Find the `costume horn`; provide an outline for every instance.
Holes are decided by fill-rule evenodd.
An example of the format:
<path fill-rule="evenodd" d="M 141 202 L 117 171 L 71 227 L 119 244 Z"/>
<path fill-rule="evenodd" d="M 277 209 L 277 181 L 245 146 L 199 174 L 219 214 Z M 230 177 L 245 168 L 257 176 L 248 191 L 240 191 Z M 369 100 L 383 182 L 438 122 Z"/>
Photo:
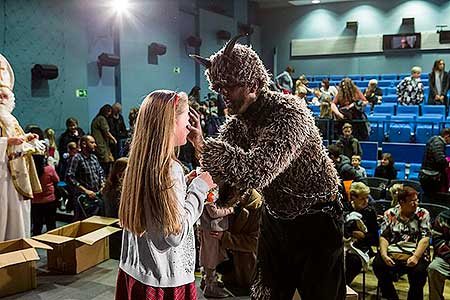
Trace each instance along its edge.
<path fill-rule="evenodd" d="M 242 37 L 247 36 L 247 34 L 239 34 L 228 41 L 225 48 L 224 53 L 225 56 L 229 56 L 231 53 L 238 39 Z"/>
<path fill-rule="evenodd" d="M 198 63 L 202 65 L 207 69 L 211 67 L 211 61 L 207 58 L 202 57 L 198 55 L 192 54 L 188 55 L 195 60 Z"/>

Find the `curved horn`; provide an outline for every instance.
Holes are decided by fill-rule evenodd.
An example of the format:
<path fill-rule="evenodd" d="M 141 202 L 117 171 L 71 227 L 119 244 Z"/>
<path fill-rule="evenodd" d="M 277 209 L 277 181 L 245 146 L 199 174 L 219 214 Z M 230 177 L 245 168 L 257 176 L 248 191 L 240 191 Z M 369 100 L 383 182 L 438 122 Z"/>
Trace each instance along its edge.
<path fill-rule="evenodd" d="M 232 51 L 238 39 L 242 37 L 249 35 L 247 34 L 240 34 L 234 37 L 230 40 L 227 43 L 224 51 L 224 55 L 228 56 Z"/>
<path fill-rule="evenodd" d="M 210 59 L 202 57 L 198 55 L 192 54 L 188 55 L 195 60 L 198 63 L 202 65 L 206 68 L 210 68 L 211 67 L 211 63 Z"/>

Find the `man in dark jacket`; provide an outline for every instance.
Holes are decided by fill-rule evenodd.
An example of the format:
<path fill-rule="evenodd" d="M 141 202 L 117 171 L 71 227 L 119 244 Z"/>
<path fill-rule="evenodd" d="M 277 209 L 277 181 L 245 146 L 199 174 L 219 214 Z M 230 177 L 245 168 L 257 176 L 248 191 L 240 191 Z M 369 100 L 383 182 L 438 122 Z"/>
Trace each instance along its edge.
<path fill-rule="evenodd" d="M 331 158 L 334 163 L 336 169 L 342 181 L 352 180 L 355 181 L 361 181 L 362 177 L 358 174 L 351 164 L 350 159 L 346 156 L 342 154 L 342 149 L 337 145 L 330 145 L 328 148 L 329 157 Z"/>
<path fill-rule="evenodd" d="M 111 106 L 113 107 L 113 111 L 112 115 L 108 119 L 108 124 L 110 128 L 111 133 L 117 141 L 117 144 L 112 145 L 112 153 L 115 159 L 119 158 L 120 150 L 122 145 L 120 141 L 126 139 L 128 136 L 123 116 L 121 115 L 122 108 L 120 103 L 115 103 Z"/>
<path fill-rule="evenodd" d="M 449 164 L 446 158 L 445 150 L 446 144 L 450 144 L 450 128 L 445 128 L 441 131 L 440 136 L 433 136 L 426 145 L 422 167 L 419 178 L 423 189 L 426 194 L 438 192 L 445 192 L 448 187 L 448 181 L 446 173 L 446 169 L 449 165 Z"/>

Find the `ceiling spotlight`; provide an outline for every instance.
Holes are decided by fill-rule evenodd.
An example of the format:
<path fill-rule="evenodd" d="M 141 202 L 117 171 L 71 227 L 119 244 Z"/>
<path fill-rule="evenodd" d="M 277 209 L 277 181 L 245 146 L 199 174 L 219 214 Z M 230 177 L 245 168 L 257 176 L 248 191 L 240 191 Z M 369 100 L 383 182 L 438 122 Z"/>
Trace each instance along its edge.
<path fill-rule="evenodd" d="M 120 14 L 125 12 L 127 11 L 129 7 L 129 3 L 128 0 L 113 0 L 111 5 L 116 12 Z"/>
<path fill-rule="evenodd" d="M 312 0 L 312 2 L 311 0 L 312 4 L 318 4 L 322 1 L 318 0 Z"/>

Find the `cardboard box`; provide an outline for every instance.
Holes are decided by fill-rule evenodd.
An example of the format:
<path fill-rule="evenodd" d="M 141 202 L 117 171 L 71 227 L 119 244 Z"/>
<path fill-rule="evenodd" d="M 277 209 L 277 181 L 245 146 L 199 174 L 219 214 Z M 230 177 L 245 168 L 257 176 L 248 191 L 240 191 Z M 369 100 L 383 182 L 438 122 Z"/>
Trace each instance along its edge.
<path fill-rule="evenodd" d="M 346 300 L 358 300 L 358 294 L 353 290 L 349 287 L 347 285 L 346 290 L 347 288 L 346 295 Z M 297 290 L 296 290 L 294 295 L 293 300 L 301 300 L 300 296 Z"/>
<path fill-rule="evenodd" d="M 36 279 L 36 260 L 40 259 L 38 254 L 35 248 L 40 248 L 50 250 L 53 248 L 40 242 L 30 239 L 17 239 L 3 242 L 0 242 L 0 298 L 9 295 L 11 295 L 36 288 L 37 284 Z"/>
<path fill-rule="evenodd" d="M 47 250 L 48 269 L 66 274 L 77 274 L 90 268 L 108 259 L 109 259 L 109 236 L 114 233 L 120 231 L 121 229 L 109 226 L 118 222 L 118 219 L 94 216 L 90 218 L 67 225 L 53 230 L 41 235 L 32 238 L 46 243 L 52 246 L 53 250 Z"/>

